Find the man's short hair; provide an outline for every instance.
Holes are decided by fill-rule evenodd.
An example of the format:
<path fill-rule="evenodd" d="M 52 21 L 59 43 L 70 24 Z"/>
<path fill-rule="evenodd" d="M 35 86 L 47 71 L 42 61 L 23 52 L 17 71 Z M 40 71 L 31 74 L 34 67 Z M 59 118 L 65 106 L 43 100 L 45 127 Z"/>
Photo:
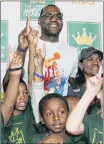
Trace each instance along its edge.
<path fill-rule="evenodd" d="M 40 12 L 40 16 L 39 17 L 43 14 L 44 9 L 47 7 L 52 7 L 50 6 L 58 8 L 56 5 L 52 4 L 48 5 L 45 6 L 45 8 L 44 6 Z"/>

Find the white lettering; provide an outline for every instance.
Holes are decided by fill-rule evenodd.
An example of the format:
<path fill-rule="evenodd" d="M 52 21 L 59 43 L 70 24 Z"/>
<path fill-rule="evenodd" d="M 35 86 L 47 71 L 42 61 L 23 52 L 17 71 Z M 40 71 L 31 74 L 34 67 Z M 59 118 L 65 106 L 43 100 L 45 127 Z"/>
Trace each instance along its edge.
<path fill-rule="evenodd" d="M 86 1 L 80 0 L 73 0 L 72 3 L 75 4 L 91 4 L 89 5 L 95 4 L 95 0 L 84 0 Z"/>
<path fill-rule="evenodd" d="M 24 15 L 27 16 L 35 16 L 39 17 L 39 16 L 41 9 L 46 5 L 37 5 L 33 6 L 29 5 L 30 6 L 25 5 Z"/>

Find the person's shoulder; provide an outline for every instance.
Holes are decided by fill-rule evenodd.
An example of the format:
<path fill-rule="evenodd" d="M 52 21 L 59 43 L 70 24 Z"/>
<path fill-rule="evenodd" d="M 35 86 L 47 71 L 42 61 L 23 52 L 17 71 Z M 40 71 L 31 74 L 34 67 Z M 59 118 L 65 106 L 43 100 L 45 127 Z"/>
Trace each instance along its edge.
<path fill-rule="evenodd" d="M 89 119 L 93 119 L 98 117 L 100 116 L 96 114 L 92 114 L 90 115 L 86 115 L 85 118 Z"/>
<path fill-rule="evenodd" d="M 59 45 L 65 49 L 65 48 L 71 52 L 71 51 L 77 53 L 78 53 L 77 47 L 76 49 L 75 47 L 68 45 L 70 44 L 65 43 L 61 41 L 59 41 Z"/>
<path fill-rule="evenodd" d="M 71 53 L 72 50 L 73 53 L 78 55 L 78 49 L 69 45 L 68 44 L 68 48 Z"/>
<path fill-rule="evenodd" d="M 84 118 L 84 122 L 91 123 L 89 124 L 93 123 L 91 124 L 96 123 L 96 121 L 101 120 L 101 119 L 100 115 L 94 114 L 90 114 L 92 115 L 86 115 Z"/>
<path fill-rule="evenodd" d="M 47 134 L 36 134 L 32 137 L 31 142 L 32 143 L 37 143 L 41 141 L 45 136 Z"/>

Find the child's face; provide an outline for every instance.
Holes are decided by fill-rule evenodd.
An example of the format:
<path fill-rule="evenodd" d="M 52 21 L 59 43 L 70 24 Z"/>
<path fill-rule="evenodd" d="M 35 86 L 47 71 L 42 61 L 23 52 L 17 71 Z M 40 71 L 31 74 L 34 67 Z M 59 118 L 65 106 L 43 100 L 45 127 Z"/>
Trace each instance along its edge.
<path fill-rule="evenodd" d="M 49 130 L 54 133 L 60 133 L 64 131 L 65 129 L 65 127 L 66 121 L 68 117 L 68 113 L 65 103 L 61 100 L 57 98 L 52 98 L 52 99 L 45 101 L 43 109 L 43 121 Z"/>
<path fill-rule="evenodd" d="M 28 102 L 28 94 L 27 89 L 25 85 L 26 84 L 20 83 L 19 86 L 19 91 L 17 96 L 15 105 L 15 109 L 18 110 L 22 111 L 25 110 L 26 107 Z"/>

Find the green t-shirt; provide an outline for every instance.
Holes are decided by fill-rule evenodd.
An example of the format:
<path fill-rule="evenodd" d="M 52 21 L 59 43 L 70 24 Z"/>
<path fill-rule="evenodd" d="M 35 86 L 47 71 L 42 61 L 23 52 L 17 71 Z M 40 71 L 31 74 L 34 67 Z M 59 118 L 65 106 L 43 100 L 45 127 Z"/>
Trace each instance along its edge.
<path fill-rule="evenodd" d="M 33 136 L 31 140 L 31 144 L 35 144 L 39 142 L 45 137 L 46 137 L 46 134 L 42 134 L 44 133 L 40 134 L 37 134 Z"/>
<path fill-rule="evenodd" d="M 35 121 L 33 116 L 32 111 L 30 104 L 29 103 L 26 109 L 23 113 L 16 116 L 12 116 L 8 123 L 7 127 L 6 128 L 6 132 L 8 136 L 8 143 L 13 144 L 21 144 L 30 143 L 30 142 L 32 135 L 37 134 L 36 129 L 35 131 L 34 125 Z"/>
<path fill-rule="evenodd" d="M 40 122 L 35 125 L 34 126 L 37 131 L 37 134 L 43 134 L 48 132 L 48 130 L 45 126 L 45 125 Z"/>
<path fill-rule="evenodd" d="M 81 139 L 87 143 L 90 144 L 88 143 L 93 144 L 103 144 L 103 135 L 104 137 L 103 128 L 103 119 L 99 116 L 101 115 L 89 115 L 85 116 L 83 123 L 84 123 L 84 133 L 78 137 L 80 137 L 80 139 Z M 73 136 L 74 140 L 76 140 L 76 136 Z"/>
<path fill-rule="evenodd" d="M 64 144 L 86 144 L 86 141 L 85 141 L 81 139 L 79 138 L 81 137 L 77 136 L 76 137 L 74 142 L 72 137 L 74 136 L 70 135 L 70 137 L 64 141 Z"/>
<path fill-rule="evenodd" d="M 101 111 L 101 106 L 99 101 L 97 101 L 97 102 L 93 104 L 88 107 L 87 114 L 94 114 L 92 115 L 96 114 L 100 109 Z"/>
<path fill-rule="evenodd" d="M 83 135 L 84 136 L 87 138 L 89 143 L 94 144 L 102 144 L 103 142 L 103 135 L 104 137 L 103 128 L 103 120 L 100 115 L 88 115 L 90 116 L 85 116 L 83 123 L 84 123 L 84 130 L 85 128 Z"/>
<path fill-rule="evenodd" d="M 0 140 L 1 144 L 7 144 L 7 136 L 5 132 L 4 123 L 3 117 L 1 112 L 0 115 L 1 113 L 0 118 L 0 131 L 1 129 L 0 136 Z"/>

